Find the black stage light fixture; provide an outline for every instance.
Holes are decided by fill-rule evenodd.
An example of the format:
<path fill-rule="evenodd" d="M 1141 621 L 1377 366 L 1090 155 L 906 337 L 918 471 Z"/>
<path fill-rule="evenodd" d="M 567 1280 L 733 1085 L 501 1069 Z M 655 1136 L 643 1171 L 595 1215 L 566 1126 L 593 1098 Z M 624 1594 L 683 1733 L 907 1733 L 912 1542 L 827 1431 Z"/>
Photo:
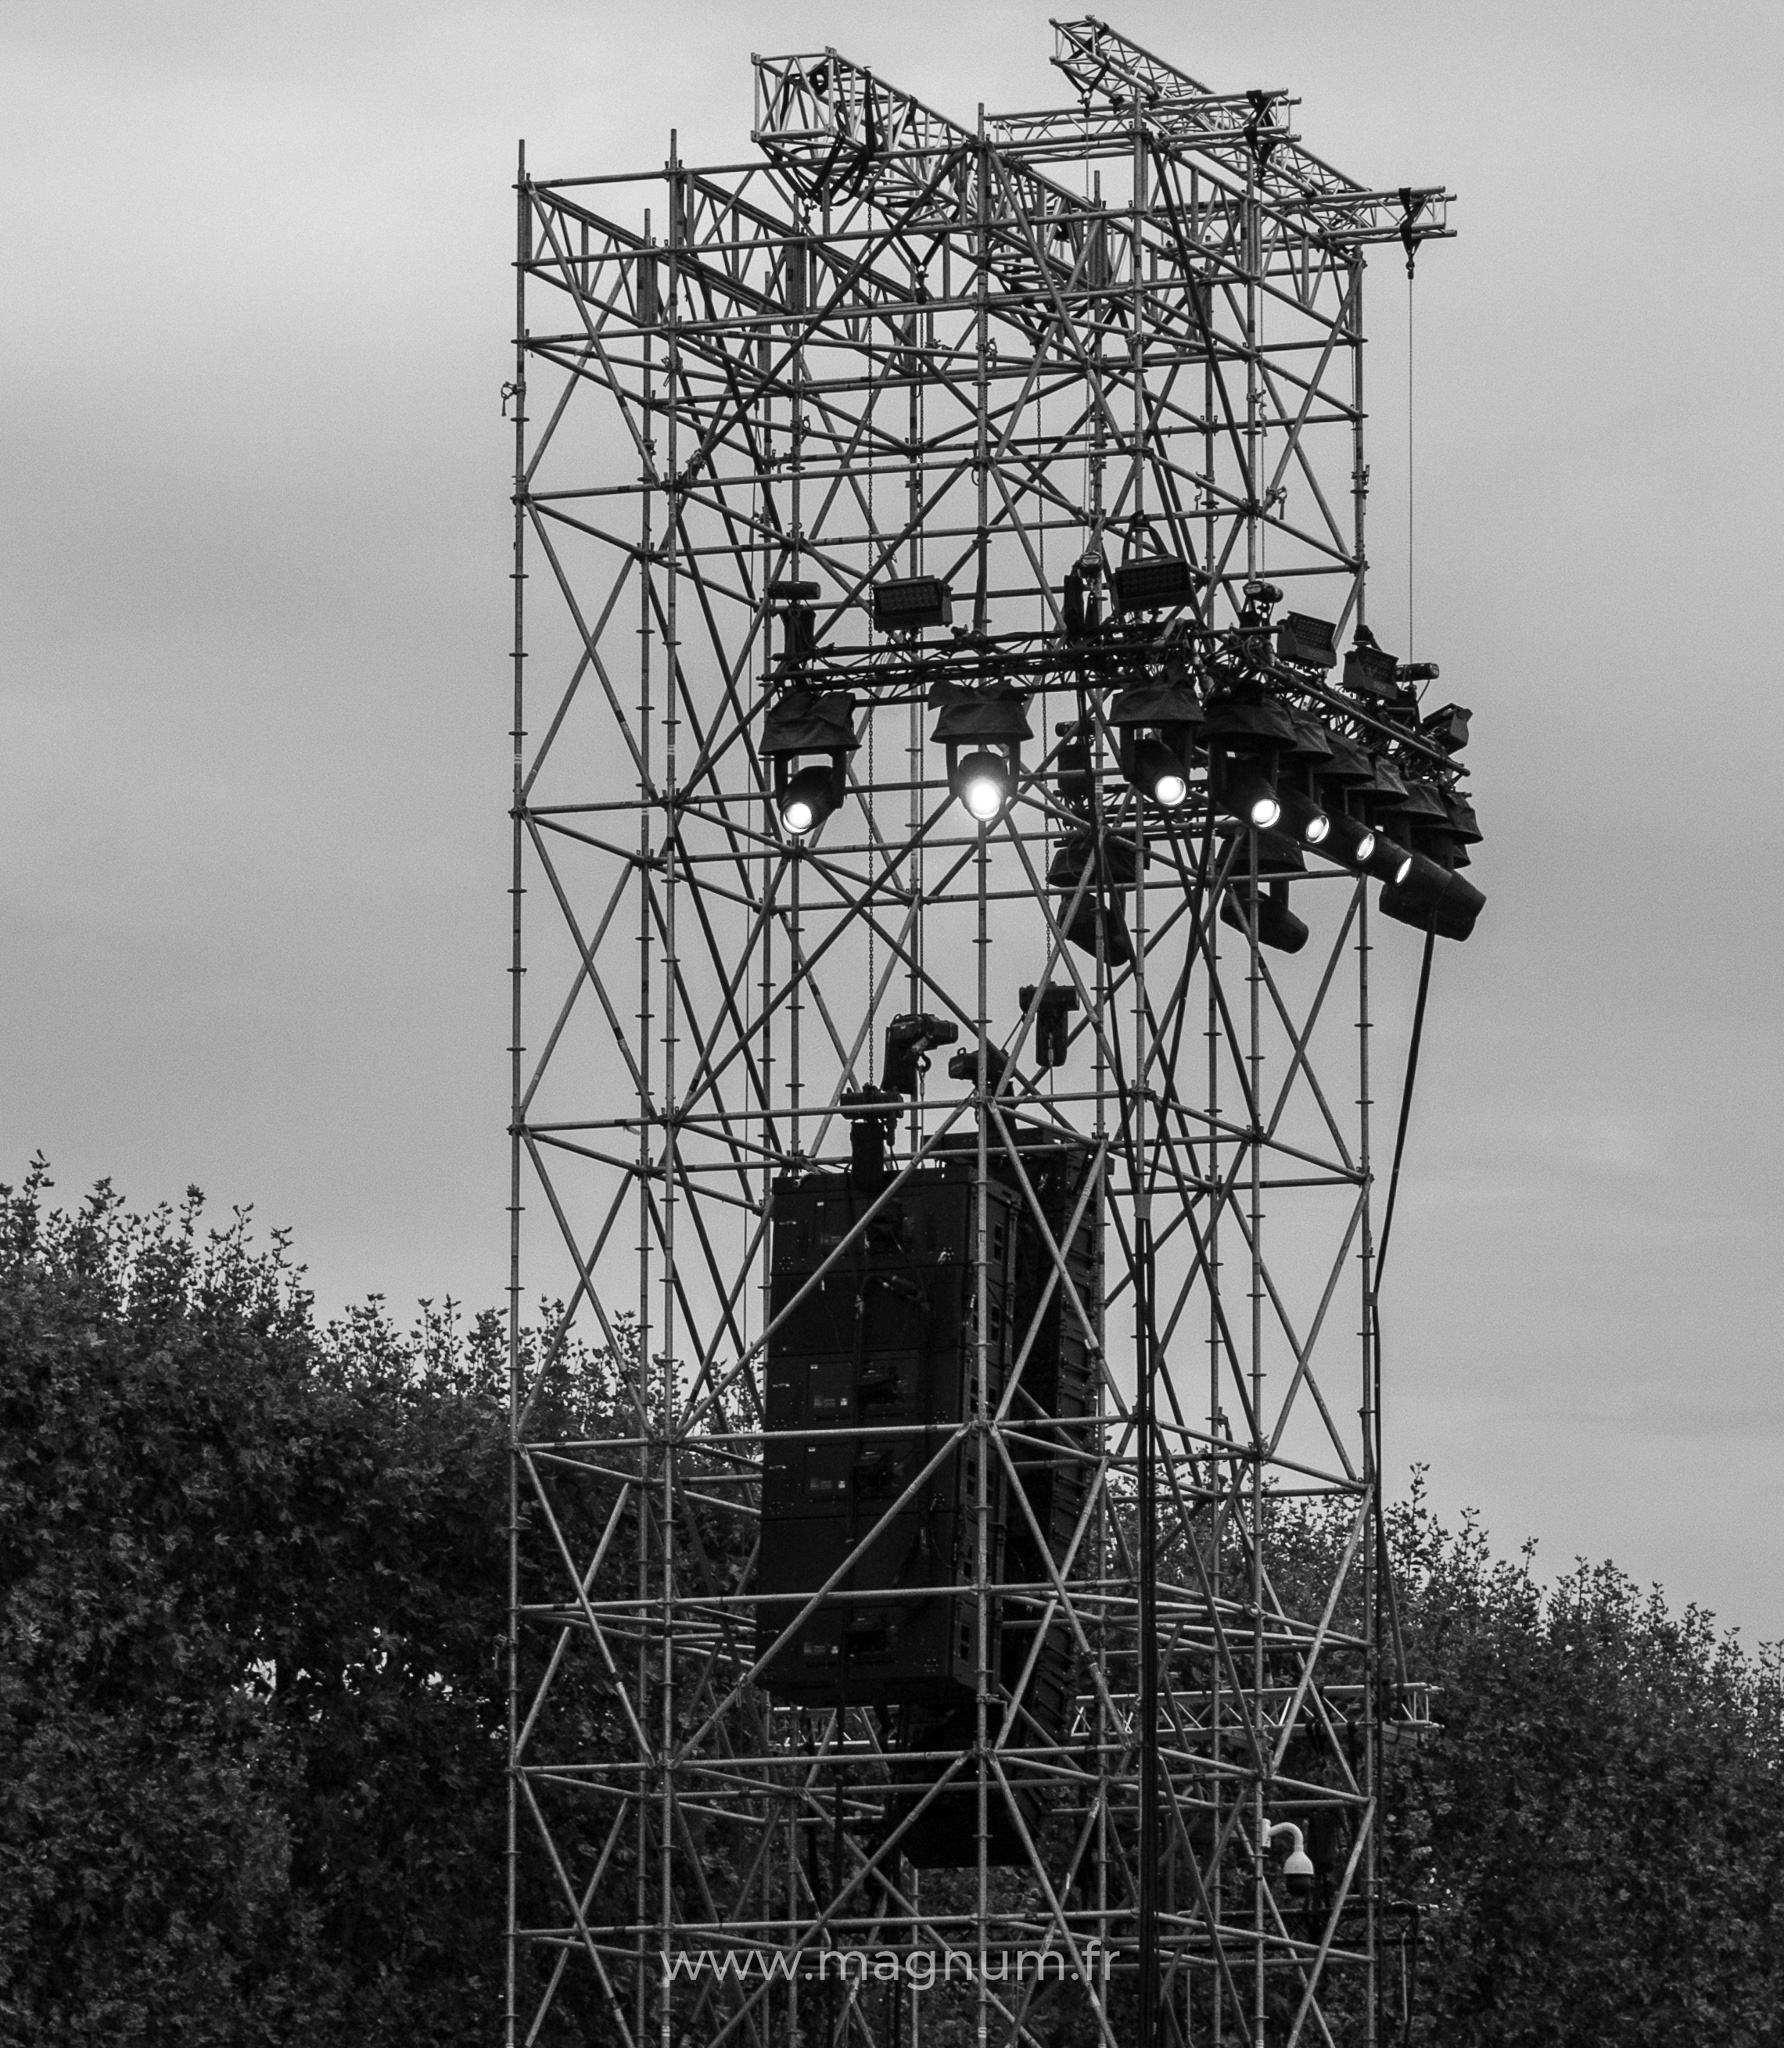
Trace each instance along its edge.
<path fill-rule="evenodd" d="M 1221 809 L 1244 824 L 1260 829 L 1274 828 L 1282 814 L 1282 807 L 1277 795 L 1273 763 L 1242 760 L 1224 760 L 1213 780 L 1215 798 Z"/>
<path fill-rule="evenodd" d="M 1068 1016 L 1078 1010 L 1078 995 L 1074 985 L 1028 985 L 1019 990 L 1019 1000 L 1025 1014 L 1032 1008 L 1034 1012 L 1035 1064 L 1044 1069 L 1057 1068 L 1065 1063 L 1068 1050 Z"/>
<path fill-rule="evenodd" d="M 959 1025 L 927 1013 L 909 1013 L 895 1017 L 886 1028 L 880 1088 L 893 1096 L 916 1096 L 919 1075 L 929 1070 L 928 1054 L 937 1048 L 958 1042 Z"/>
<path fill-rule="evenodd" d="M 1195 576 L 1188 562 L 1168 554 L 1136 558 L 1120 565 L 1110 573 L 1115 611 L 1119 615 L 1177 607 L 1192 600 L 1195 590 Z"/>
<path fill-rule="evenodd" d="M 1266 884 L 1265 893 L 1255 894 L 1248 883 L 1230 885 L 1223 893 L 1219 915 L 1222 921 L 1249 937 L 1255 923 L 1258 944 L 1287 953 L 1300 952 L 1309 937 L 1307 925 L 1289 909 L 1287 880 L 1272 880 Z"/>
<path fill-rule="evenodd" d="M 1329 835 L 1321 842 L 1319 852 L 1339 866 L 1353 870 L 1366 870 L 1375 850 L 1377 836 L 1370 826 L 1344 812 L 1329 813 Z"/>
<path fill-rule="evenodd" d="M 1221 811 L 1247 825 L 1266 830 L 1278 824 L 1282 809 L 1277 792 L 1279 759 L 1297 743 L 1294 721 L 1285 707 L 1259 693 L 1247 696 L 1231 695 L 1208 705 L 1201 736 L 1209 754 L 1211 798 Z"/>
<path fill-rule="evenodd" d="M 1055 732 L 1062 742 L 1055 756 L 1057 788 L 1060 801 L 1065 807 L 1081 816 L 1088 816 L 1091 812 L 1095 779 L 1091 770 L 1091 755 L 1085 725 L 1077 720 L 1056 724 Z"/>
<path fill-rule="evenodd" d="M 1342 676 L 1343 688 L 1358 695 L 1380 699 L 1391 698 L 1397 694 L 1398 659 L 1380 647 L 1369 628 L 1360 624 L 1356 629 L 1352 646 L 1346 656 Z"/>
<path fill-rule="evenodd" d="M 1306 846 L 1322 849 L 1331 832 L 1332 820 L 1320 805 L 1300 791 L 1279 784 L 1277 792 L 1281 829 Z"/>
<path fill-rule="evenodd" d="M 1396 885 L 1403 881 L 1410 871 L 1415 855 L 1377 829 L 1373 835 L 1374 843 L 1369 854 L 1360 864 L 1366 873 L 1388 885 Z"/>
<path fill-rule="evenodd" d="M 1422 718 L 1419 729 L 1422 737 L 1448 756 L 1460 752 L 1468 743 L 1472 713 L 1468 708 L 1455 704 L 1448 704 Z"/>
<path fill-rule="evenodd" d="M 1381 890 L 1379 902 L 1384 915 L 1418 929 L 1433 931 L 1439 936 L 1460 941 L 1469 938 L 1485 901 L 1484 894 L 1454 872 L 1422 854 L 1412 854 L 1396 879 Z"/>
<path fill-rule="evenodd" d="M 1014 793 L 1010 764 L 1004 753 L 981 749 L 973 752 L 951 765 L 949 773 L 950 788 L 971 816 L 981 824 L 993 823 L 1007 807 Z"/>
<path fill-rule="evenodd" d="M 1057 915 L 1064 921 L 1063 936 L 1067 941 L 1094 958 L 1100 943 L 1105 960 L 1112 966 L 1128 965 L 1135 957 L 1132 939 L 1125 917 L 1123 892 L 1113 889 L 1104 898 L 1092 887 L 1076 897 L 1075 910 L 1072 895 L 1062 897 Z"/>
<path fill-rule="evenodd" d="M 1277 626 L 1276 654 L 1279 660 L 1296 665 L 1328 670 L 1336 667 L 1335 626 L 1330 622 L 1291 611 L 1283 615 Z"/>
<path fill-rule="evenodd" d="M 950 1078 L 969 1083 L 976 1089 L 979 1075 L 980 1051 L 975 1048 L 964 1048 L 949 1059 L 946 1072 Z M 986 1093 L 995 1095 L 1010 1064 L 1010 1055 L 986 1042 L 983 1046 L 986 1079 Z"/>
<path fill-rule="evenodd" d="M 837 786 L 838 778 L 832 769 L 814 765 L 798 771 L 777 791 L 775 801 L 783 830 L 792 838 L 802 838 L 814 830 L 838 807 L 842 792 Z"/>
<path fill-rule="evenodd" d="M 1131 767 L 1126 770 L 1128 780 L 1154 803 L 1165 809 L 1179 808 L 1188 800 L 1189 777 L 1179 756 L 1160 739 L 1143 737 L 1134 743 Z"/>
<path fill-rule="evenodd" d="M 852 723 L 855 700 L 848 692 L 818 692 L 797 689 L 785 691 L 768 709 L 758 750 L 772 768 L 772 801 L 783 831 L 796 840 L 810 834 L 841 805 L 845 793 L 847 756 L 859 747 Z M 800 755 L 825 754 L 829 766 L 810 765 L 794 773 L 794 762 Z"/>
<path fill-rule="evenodd" d="M 1134 958 L 1131 935 L 1125 922 L 1123 890 L 1137 878 L 1140 854 L 1135 841 L 1106 833 L 1098 856 L 1089 832 L 1069 836 L 1058 845 L 1048 870 L 1047 885 L 1061 892 L 1058 914 L 1067 941 L 1094 957 L 1100 936 L 1105 958 L 1113 965 L 1124 965 Z"/>
<path fill-rule="evenodd" d="M 981 690 L 941 680 L 929 691 L 928 704 L 940 712 L 932 738 L 945 744 L 949 788 L 981 826 L 995 821 L 1014 799 L 1020 764 L 1020 744 L 1032 735 L 1025 716 L 1026 694 L 1011 683 L 993 683 Z"/>
<path fill-rule="evenodd" d="M 952 624 L 951 590 L 942 579 L 930 575 L 884 582 L 874 586 L 872 594 L 872 614 L 875 627 L 887 632 L 909 632 Z"/>
<path fill-rule="evenodd" d="M 851 1155 L 850 1182 L 856 1191 L 866 1194 L 878 1193 L 890 1177 L 888 1154 L 903 1106 L 896 1095 L 870 1085 L 862 1091 L 842 1093 L 839 1107 L 848 1123 Z"/>
<path fill-rule="evenodd" d="M 1187 802 L 1190 788 L 1189 766 L 1193 756 L 1195 731 L 1203 715 L 1183 662 L 1173 659 L 1160 679 L 1123 688 L 1110 703 L 1108 717 L 1118 733 L 1121 768 L 1128 782 L 1161 808 L 1177 809 Z"/>

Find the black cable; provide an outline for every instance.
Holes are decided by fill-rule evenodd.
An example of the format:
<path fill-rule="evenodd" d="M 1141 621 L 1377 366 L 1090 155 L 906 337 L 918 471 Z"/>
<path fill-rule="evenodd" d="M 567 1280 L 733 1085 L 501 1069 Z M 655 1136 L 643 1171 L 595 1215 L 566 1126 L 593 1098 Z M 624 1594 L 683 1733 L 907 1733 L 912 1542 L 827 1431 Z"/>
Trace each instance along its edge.
<path fill-rule="evenodd" d="M 1372 1310 L 1378 1306 L 1382 1273 L 1393 1220 L 1425 1015 L 1435 936 L 1434 928 L 1427 930 L 1423 955 L 1399 1119 L 1381 1237 L 1377 1248 L 1372 1288 Z"/>

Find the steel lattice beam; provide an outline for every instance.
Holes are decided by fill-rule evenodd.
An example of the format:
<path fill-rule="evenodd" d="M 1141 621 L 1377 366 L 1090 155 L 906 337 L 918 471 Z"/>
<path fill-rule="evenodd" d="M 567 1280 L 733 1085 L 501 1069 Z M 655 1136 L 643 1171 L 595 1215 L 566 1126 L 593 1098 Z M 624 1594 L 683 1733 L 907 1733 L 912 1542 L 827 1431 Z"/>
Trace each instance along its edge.
<path fill-rule="evenodd" d="M 1157 1964 L 1165 2029 L 1232 2043 L 1372 2039 L 1381 1902 L 1374 1872 L 1382 1706 L 1376 1388 L 1371 1359 L 1370 903 L 1338 870 L 1294 882 L 1311 943 L 1284 960 L 1221 904 L 1261 901 L 1258 835 L 1224 829 L 1204 780 L 1177 814 L 1147 809 L 1120 773 L 1111 695 L 1136 677 L 1260 651 L 1245 585 L 1266 577 L 1342 628 L 1364 610 L 1363 246 L 1447 233 L 1442 192 L 1370 193 L 1309 156 L 1279 122 L 1283 94 L 1217 95 L 1093 21 L 1055 25 L 1081 109 L 952 123 L 834 52 L 756 60 L 755 161 L 518 186 L 513 1064 L 515 1643 L 512 2041 L 900 2044 L 970 2023 L 982 2043 L 1128 2039 L 1139 1963 Z M 974 1457 L 980 1678 L 972 1740 L 947 1753 L 896 1742 L 874 1709 L 795 1709 L 765 1691 L 756 1631 L 765 1421 L 768 1220 L 776 1177 L 848 1162 L 847 1097 L 871 1083 L 886 1022 L 930 1011 L 985 1053 L 906 1112 L 886 1203 L 932 1161 L 965 1156 L 1007 1184 L 1042 1249 L 1046 1298 L 1089 1347 L 1096 1398 L 1081 1418 L 1041 1415 L 1022 1389 L 1033 1328 L 1013 1332 L 1010 1376 L 932 1447 Z M 808 842 L 789 841 L 772 814 L 764 716 L 792 687 L 852 692 L 859 734 L 840 811 Z M 952 799 L 927 704 L 940 684 L 1023 688 L 1034 728 L 1009 810 L 981 831 Z M 1083 1507 L 1064 1542 L 1029 1531 L 1039 1575 L 1011 1578 L 989 1533 L 993 1488 L 1024 1511 L 1018 1464 L 1039 1454 L 1083 1473 Z M 1190 565 L 1177 608 L 1086 631 L 1067 616 L 1066 571 L 1163 553 Z M 914 1822 L 956 1789 L 1014 1816 L 1016 1859 L 940 1870 L 903 1855 Z M 1033 1668 L 995 1683 L 985 1647 L 994 1607 L 1070 1643 L 1076 1695 L 1065 1734 L 1037 1709 Z M 1276 699 L 1444 776 L 1444 755 L 1316 670 L 1272 670 Z M 963 617 L 951 635 L 901 639 L 874 627 L 874 585 L 924 573 L 946 580 Z M 1325 1876 L 1311 1907 L 1289 1900 L 1267 1866 L 1267 1824 L 1288 1816 L 1320 1836 Z M 1030 1179 L 1034 1144 L 1071 1135 L 1095 1168 L 1062 1231 Z M 1043 1069 L 1019 984 L 1072 991 L 1066 1063 Z M 1286 1500 L 1316 1505 L 1330 1540 L 1316 1559 L 1272 1541 Z M 1066 1252 L 1087 1203 L 1104 1219 L 1100 1288 Z M 1062 797 L 1062 724 L 1089 752 L 1089 810 Z M 809 647 L 780 644 L 792 581 L 816 584 Z M 1062 848 L 1097 849 L 1061 880 Z"/>

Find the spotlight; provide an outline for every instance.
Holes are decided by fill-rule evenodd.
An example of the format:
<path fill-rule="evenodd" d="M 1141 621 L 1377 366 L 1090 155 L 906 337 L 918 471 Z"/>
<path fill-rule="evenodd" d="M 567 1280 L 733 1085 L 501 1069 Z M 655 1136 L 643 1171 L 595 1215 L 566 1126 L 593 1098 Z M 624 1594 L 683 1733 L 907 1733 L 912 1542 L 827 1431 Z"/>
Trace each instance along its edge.
<path fill-rule="evenodd" d="M 1318 804 L 1298 791 L 1284 788 L 1277 791 L 1282 826 L 1304 845 L 1323 849 L 1332 829 L 1332 819 Z"/>
<path fill-rule="evenodd" d="M 1174 556 L 1159 555 L 1139 558 L 1122 564 L 1110 573 L 1115 605 L 1118 615 L 1177 606 L 1191 601 L 1195 590 L 1194 573 L 1187 562 Z"/>
<path fill-rule="evenodd" d="M 1469 938 L 1485 901 L 1484 895 L 1461 877 L 1425 855 L 1408 855 L 1401 871 L 1380 894 L 1380 907 L 1385 915 L 1410 926 L 1460 941 Z"/>
<path fill-rule="evenodd" d="M 1126 779 L 1145 796 L 1163 808 L 1175 809 L 1187 802 L 1194 732 L 1203 715 L 1182 660 L 1172 659 L 1161 677 L 1124 688 L 1111 702 L 1108 715 L 1119 736 L 1121 766 Z"/>
<path fill-rule="evenodd" d="M 1377 842 L 1377 836 L 1369 826 L 1343 812 L 1329 815 L 1329 832 L 1318 848 L 1322 854 L 1340 866 L 1354 870 L 1367 870 Z"/>
<path fill-rule="evenodd" d="M 1361 864 L 1368 874 L 1392 887 L 1403 883 L 1410 872 L 1415 856 L 1406 849 L 1377 831 L 1373 836 L 1374 843 L 1368 856 Z"/>
<path fill-rule="evenodd" d="M 783 832 L 795 839 L 804 838 L 840 807 L 844 796 L 846 757 L 858 747 L 852 724 L 854 698 L 846 692 L 813 692 L 797 689 L 787 691 L 768 709 L 758 750 L 772 769 L 772 803 Z M 828 756 L 828 767 L 815 764 L 794 771 L 795 758 L 816 753 Z"/>
<path fill-rule="evenodd" d="M 1288 882 L 1276 879 L 1267 884 L 1267 894 L 1254 896 L 1248 885 L 1231 886 L 1223 893 L 1219 915 L 1222 921 L 1249 938 L 1254 932 L 1259 945 L 1292 954 L 1304 948 L 1309 935 L 1307 925 L 1288 908 Z"/>
<path fill-rule="evenodd" d="M 945 744 L 949 788 L 981 825 L 994 821 L 1014 798 L 1021 742 L 1032 737 L 1025 715 L 1026 695 L 1010 683 L 993 683 L 982 691 L 942 680 L 930 690 L 929 704 L 941 712 L 932 738 Z M 973 750 L 961 756 L 961 743 L 970 743 Z"/>
<path fill-rule="evenodd" d="M 1008 805 L 1013 794 L 1009 763 L 1003 755 L 989 750 L 978 750 L 961 760 L 950 775 L 950 786 L 969 813 L 982 824 L 993 822 Z"/>
<path fill-rule="evenodd" d="M 946 1072 L 950 1078 L 971 1084 L 976 1091 L 979 1075 L 980 1049 L 964 1048 L 949 1059 Z M 1010 1063 L 1009 1054 L 986 1042 L 982 1047 L 984 1057 L 987 1095 L 996 1095 Z"/>
<path fill-rule="evenodd" d="M 1258 829 L 1274 829 L 1282 815 L 1282 806 L 1276 794 L 1274 775 L 1255 763 L 1241 762 L 1227 763 L 1218 778 L 1217 799 L 1222 809 L 1243 823 Z"/>
<path fill-rule="evenodd" d="M 872 613 L 875 626 L 887 631 L 918 631 L 926 627 L 950 625 L 952 619 L 951 590 L 941 578 L 924 576 L 885 582 L 873 587 Z"/>
<path fill-rule="evenodd" d="M 782 827 L 791 837 L 802 838 L 811 832 L 838 808 L 833 773 L 829 768 L 814 766 L 798 771 L 778 795 L 776 801 Z"/>
<path fill-rule="evenodd" d="M 1147 738 L 1138 741 L 1133 750 L 1133 762 L 1127 777 L 1140 792 L 1162 808 L 1175 809 L 1185 804 L 1189 791 L 1188 777 L 1180 758 L 1159 739 Z"/>
<path fill-rule="evenodd" d="M 1057 1068 L 1065 1063 L 1068 1049 L 1067 1016 L 1078 1009 L 1077 991 L 1072 985 L 1050 985 L 1043 986 L 1027 985 L 1018 992 L 1023 1011 L 1034 1010 L 1036 1064 L 1043 1069 Z"/>
<path fill-rule="evenodd" d="M 1294 664 L 1328 670 L 1336 666 L 1335 627 L 1329 622 L 1290 611 L 1278 623 L 1276 649 L 1277 659 Z"/>
<path fill-rule="evenodd" d="M 928 1053 L 941 1046 L 958 1042 L 959 1025 L 926 1013 L 912 1013 L 895 1017 L 885 1030 L 881 1088 L 890 1096 L 916 1096 L 919 1075 L 929 1069 Z"/>

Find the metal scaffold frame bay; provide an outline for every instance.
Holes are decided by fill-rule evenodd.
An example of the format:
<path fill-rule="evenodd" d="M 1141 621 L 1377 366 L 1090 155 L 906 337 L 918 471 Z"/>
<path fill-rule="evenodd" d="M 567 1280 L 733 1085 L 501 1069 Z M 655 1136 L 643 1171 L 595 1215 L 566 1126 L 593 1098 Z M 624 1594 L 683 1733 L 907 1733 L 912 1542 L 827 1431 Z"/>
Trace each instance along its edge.
<path fill-rule="evenodd" d="M 1368 192 L 1301 147 L 1283 93 L 1216 94 L 1092 20 L 1055 25 L 1074 105 L 953 124 L 835 52 L 758 59 L 752 159 L 605 178 L 519 179 L 514 558 L 511 2041 L 754 2047 L 1374 2039 L 1387 1913 L 1375 1869 L 1383 1732 L 1415 1709 L 1383 1618 L 1371 1209 L 1370 903 L 1356 867 L 1311 867 L 1223 799 L 1219 704 L 1453 792 L 1456 765 L 1391 687 L 1350 689 L 1296 632 L 1366 633 L 1362 289 L 1366 248 L 1448 234 L 1442 191 Z M 803 1592 L 773 1593 L 759 1573 L 778 1425 L 765 1388 L 777 1334 L 926 1188 L 966 1187 L 958 1413 L 851 1436 L 899 1479 L 852 1510 L 856 1548 Z M 970 1677 L 947 1733 L 902 1707 L 777 1685 L 774 1662 L 941 1471 L 963 1473 L 954 1564 L 920 1546 L 889 1602 L 957 1598 Z M 858 1193 L 848 1226 L 794 1273 L 774 1232 L 806 1190 Z M 1043 1326 L 1087 1362 L 1076 1409 L 1034 1391 Z M 958 801 L 961 745 L 990 749 L 1007 798 L 981 823 Z M 955 1057 L 874 1086 L 894 1018 Z M 1132 772 L 1141 741 L 1180 755 L 1183 797 L 1148 802 Z M 1005 1226 L 1031 1249 L 1021 1317 L 999 1308 Z M 788 829 L 787 778 L 802 756 L 819 767 L 812 830 Z M 1046 1528 L 1035 1473 L 1071 1474 Z M 1286 1882 L 1285 1836 L 1315 1867 L 1306 1889 Z"/>

